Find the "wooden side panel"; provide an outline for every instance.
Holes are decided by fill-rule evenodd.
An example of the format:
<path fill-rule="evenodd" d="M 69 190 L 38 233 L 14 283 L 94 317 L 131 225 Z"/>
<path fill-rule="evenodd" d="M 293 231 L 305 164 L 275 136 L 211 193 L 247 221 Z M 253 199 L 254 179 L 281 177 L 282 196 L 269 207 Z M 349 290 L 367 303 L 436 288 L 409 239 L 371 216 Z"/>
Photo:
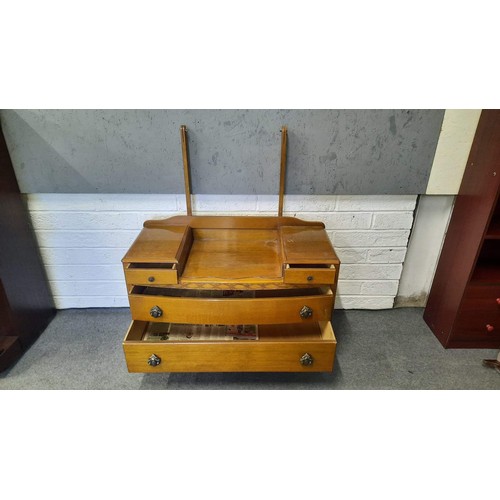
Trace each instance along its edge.
<path fill-rule="evenodd" d="M 184 246 L 189 240 L 189 236 L 190 228 L 186 226 L 170 226 L 159 228 L 143 228 L 122 260 L 127 263 L 134 262 L 164 262 L 179 263 L 179 257 L 183 254 Z"/>
<path fill-rule="evenodd" d="M 452 215 L 424 314 L 424 319 L 440 341 L 445 347 L 449 346 L 450 340 L 460 304 L 477 259 L 488 222 L 497 198 L 500 180 L 500 110 L 483 110 L 480 119 L 460 189 Z"/>

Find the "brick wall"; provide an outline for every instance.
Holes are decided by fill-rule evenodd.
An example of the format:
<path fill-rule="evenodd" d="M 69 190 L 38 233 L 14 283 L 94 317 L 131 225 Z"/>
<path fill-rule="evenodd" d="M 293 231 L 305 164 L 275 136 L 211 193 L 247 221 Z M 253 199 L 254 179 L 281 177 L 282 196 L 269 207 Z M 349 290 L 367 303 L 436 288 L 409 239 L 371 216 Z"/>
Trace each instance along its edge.
<path fill-rule="evenodd" d="M 57 308 L 90 307 L 129 307 L 120 260 L 141 229 L 144 220 L 162 218 L 185 213 L 185 195 L 75 194 L 33 194 L 26 197 Z M 304 219 L 324 222 L 328 233 L 342 262 L 336 304 L 337 308 L 379 309 L 392 307 L 397 293 L 417 196 L 295 196 L 285 196 L 284 214 Z M 277 196 L 196 195 L 193 200 L 193 210 L 195 214 L 273 215 L 277 214 Z"/>

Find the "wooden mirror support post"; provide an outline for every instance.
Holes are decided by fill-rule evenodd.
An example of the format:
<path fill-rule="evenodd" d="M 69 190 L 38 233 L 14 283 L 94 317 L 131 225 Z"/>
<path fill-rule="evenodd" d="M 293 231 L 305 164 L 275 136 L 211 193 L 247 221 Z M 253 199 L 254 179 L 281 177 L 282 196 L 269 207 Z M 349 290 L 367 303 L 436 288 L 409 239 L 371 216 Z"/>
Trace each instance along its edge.
<path fill-rule="evenodd" d="M 283 216 L 284 194 L 285 188 L 286 166 L 287 144 L 287 127 L 283 126 L 281 130 L 281 148 L 280 171 L 279 199 L 278 210 L 278 215 L 279 217 Z"/>
<path fill-rule="evenodd" d="M 187 139 L 187 129 L 185 125 L 182 125 L 180 129 L 181 139 L 182 153 L 183 163 L 184 179 L 186 202 L 186 212 L 188 216 L 192 216 L 191 190 L 190 174 L 189 161 Z"/>
<path fill-rule="evenodd" d="M 187 135 L 187 127 L 183 124 L 180 128 L 181 144 L 183 164 L 184 180 L 186 203 L 186 213 L 188 216 L 192 216 L 192 206 L 191 189 L 190 170 Z M 284 196 L 285 188 L 286 171 L 287 149 L 287 126 L 282 126 L 281 131 L 281 145 L 280 166 L 279 189 L 278 216 L 283 217 Z"/>

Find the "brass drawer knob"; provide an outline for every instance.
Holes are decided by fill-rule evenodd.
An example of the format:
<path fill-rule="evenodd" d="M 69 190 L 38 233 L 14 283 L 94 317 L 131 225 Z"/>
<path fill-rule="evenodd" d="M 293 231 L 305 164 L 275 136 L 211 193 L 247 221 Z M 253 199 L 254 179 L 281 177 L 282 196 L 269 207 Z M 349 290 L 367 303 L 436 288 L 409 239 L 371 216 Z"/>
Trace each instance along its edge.
<path fill-rule="evenodd" d="M 154 318 L 158 318 L 162 316 L 163 312 L 161 308 L 159 306 L 155 305 L 150 310 L 150 315 Z"/>
<path fill-rule="evenodd" d="M 161 362 L 161 358 L 154 354 L 152 354 L 148 359 L 147 363 L 151 366 L 153 367 L 158 366 Z"/>
<path fill-rule="evenodd" d="M 313 310 L 308 306 L 303 306 L 299 313 L 301 318 L 306 319 L 311 317 L 313 313 Z"/>
<path fill-rule="evenodd" d="M 310 275 L 308 276 L 307 277 L 307 281 L 312 281 L 314 280 L 314 276 Z"/>
<path fill-rule="evenodd" d="M 308 353 L 304 353 L 300 359 L 300 361 L 301 365 L 305 366 L 309 366 L 313 364 L 313 356 Z"/>

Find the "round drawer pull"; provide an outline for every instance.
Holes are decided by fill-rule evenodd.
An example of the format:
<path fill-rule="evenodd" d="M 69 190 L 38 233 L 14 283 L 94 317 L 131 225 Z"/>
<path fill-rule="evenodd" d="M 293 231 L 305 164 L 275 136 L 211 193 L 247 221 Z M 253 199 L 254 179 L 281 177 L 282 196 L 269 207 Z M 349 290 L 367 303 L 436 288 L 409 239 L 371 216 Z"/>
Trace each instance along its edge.
<path fill-rule="evenodd" d="M 496 298 L 496 302 L 499 306 L 500 304 L 500 298 Z"/>
<path fill-rule="evenodd" d="M 313 281 L 314 279 L 315 278 L 311 275 L 310 275 L 308 276 L 307 277 L 307 281 Z"/>
<path fill-rule="evenodd" d="M 312 316 L 313 312 L 313 311 L 310 307 L 305 305 L 306 306 L 303 306 L 299 313 L 300 317 L 304 319 L 310 318 Z"/>
<path fill-rule="evenodd" d="M 153 276 L 149 276 L 148 279 L 149 282 L 153 282 L 155 281 L 155 277 Z"/>
<path fill-rule="evenodd" d="M 154 354 L 152 354 L 148 359 L 147 364 L 153 367 L 158 366 L 161 362 L 161 358 Z"/>
<path fill-rule="evenodd" d="M 308 353 L 304 353 L 300 359 L 300 361 L 301 365 L 305 366 L 309 366 L 313 364 L 313 356 Z"/>
<path fill-rule="evenodd" d="M 489 333 L 490 332 L 494 331 L 494 326 L 493 326 L 489 324 L 486 325 L 486 329 Z"/>
<path fill-rule="evenodd" d="M 162 316 L 163 312 L 161 308 L 159 306 L 155 305 L 150 310 L 150 315 L 154 318 L 158 318 Z"/>

